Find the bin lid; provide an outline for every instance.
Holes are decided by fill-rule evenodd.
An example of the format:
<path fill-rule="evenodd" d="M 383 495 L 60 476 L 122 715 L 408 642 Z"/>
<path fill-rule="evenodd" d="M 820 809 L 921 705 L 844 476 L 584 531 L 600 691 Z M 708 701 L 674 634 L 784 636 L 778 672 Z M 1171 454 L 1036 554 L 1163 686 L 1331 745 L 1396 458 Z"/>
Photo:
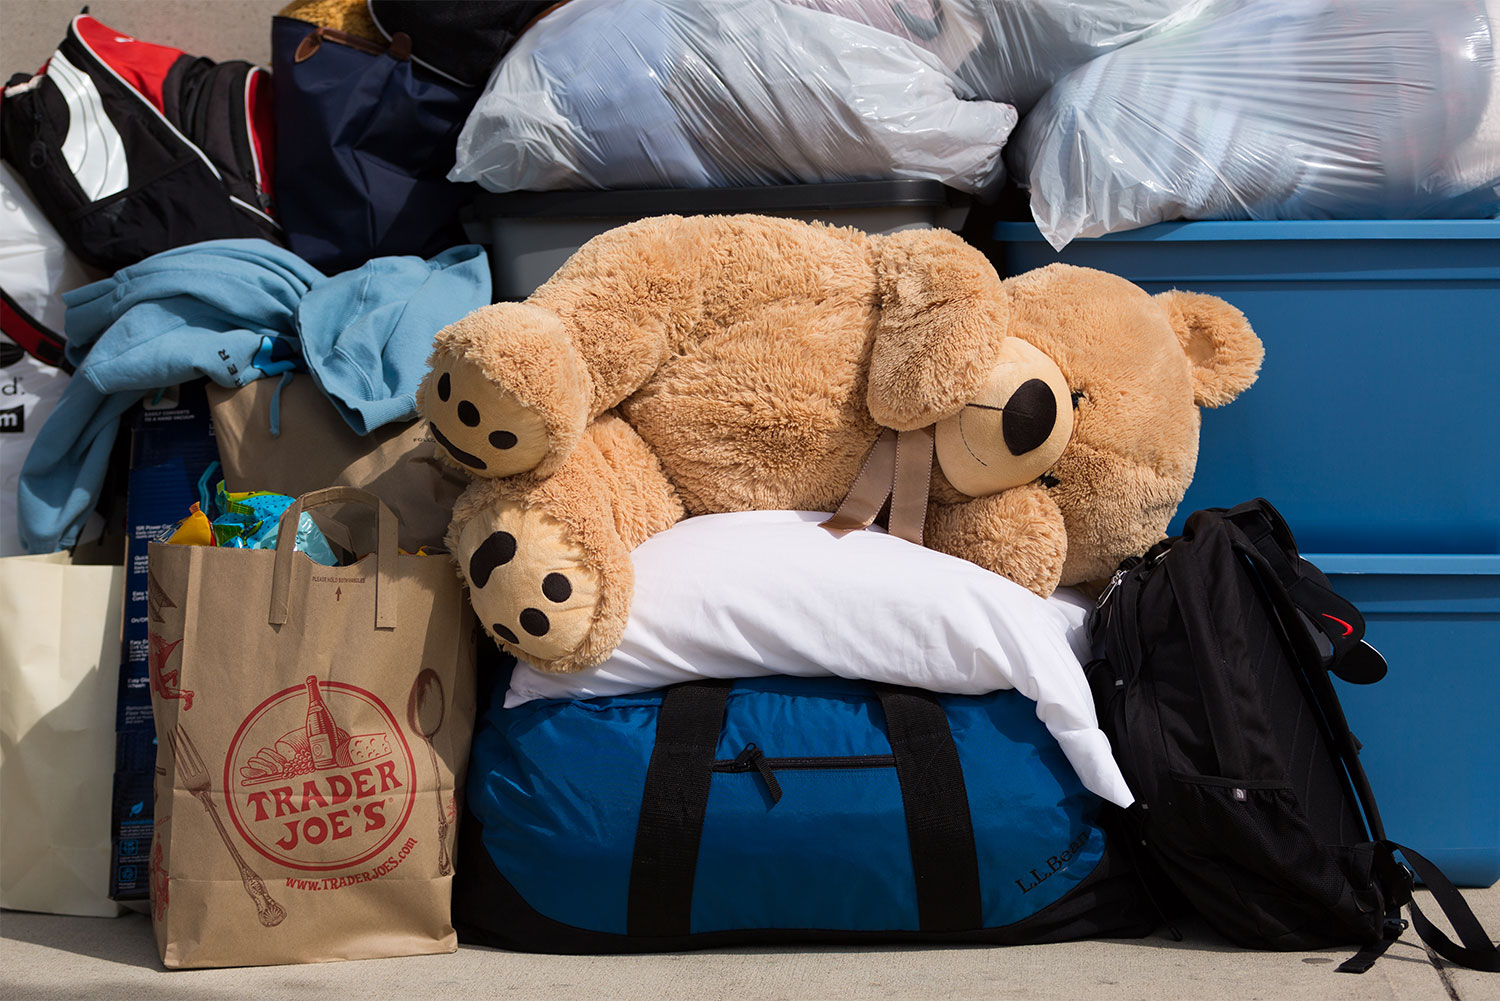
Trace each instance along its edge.
<path fill-rule="evenodd" d="M 1500 240 L 1500 219 L 1396 219 L 1392 220 L 1222 220 L 1167 222 L 1073 241 L 1082 244 L 1100 243 L 1257 241 L 1266 242 L 1289 240 L 1407 240 Z M 996 239 L 1008 242 L 1044 241 L 1041 232 L 1032 221 L 996 222 L 993 235 Z"/>
<path fill-rule="evenodd" d="M 484 192 L 477 196 L 470 209 L 470 220 L 509 217 L 588 218 L 640 217 L 663 214 L 722 214 L 880 208 L 909 206 L 968 207 L 971 196 L 931 179 L 887 179 L 879 180 L 719 188 L 554 191 L 550 192 Z"/>

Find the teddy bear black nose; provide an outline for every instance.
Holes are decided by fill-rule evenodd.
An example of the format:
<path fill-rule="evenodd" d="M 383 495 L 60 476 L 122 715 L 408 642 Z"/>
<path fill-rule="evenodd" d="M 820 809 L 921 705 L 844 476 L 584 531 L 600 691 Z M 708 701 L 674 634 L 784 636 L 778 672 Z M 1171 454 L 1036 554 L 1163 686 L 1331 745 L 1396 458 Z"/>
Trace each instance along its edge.
<path fill-rule="evenodd" d="M 1049 385 L 1040 379 L 1030 379 L 1017 388 L 1003 408 L 1002 435 L 1007 448 L 1013 455 L 1020 456 L 1041 446 L 1050 435 L 1056 423 L 1057 415 L 1056 400 Z"/>

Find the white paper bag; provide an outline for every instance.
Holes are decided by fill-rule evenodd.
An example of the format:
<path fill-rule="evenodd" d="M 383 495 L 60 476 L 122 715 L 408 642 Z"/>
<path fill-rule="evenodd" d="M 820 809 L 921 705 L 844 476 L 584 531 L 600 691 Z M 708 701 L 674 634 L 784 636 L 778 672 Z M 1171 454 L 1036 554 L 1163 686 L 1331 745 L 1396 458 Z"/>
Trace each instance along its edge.
<path fill-rule="evenodd" d="M 67 553 L 0 558 L 0 907 L 74 915 L 117 916 L 123 909 L 108 897 L 111 856 L 110 822 L 115 736 L 115 711 L 121 650 L 124 567 L 70 565 Z"/>

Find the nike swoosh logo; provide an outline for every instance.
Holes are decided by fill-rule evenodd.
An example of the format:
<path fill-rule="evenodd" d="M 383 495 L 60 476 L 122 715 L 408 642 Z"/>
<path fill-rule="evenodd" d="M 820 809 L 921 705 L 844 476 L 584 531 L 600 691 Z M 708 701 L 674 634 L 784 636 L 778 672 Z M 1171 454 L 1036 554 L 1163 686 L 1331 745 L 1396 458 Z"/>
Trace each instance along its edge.
<path fill-rule="evenodd" d="M 1344 628 L 1343 636 L 1351 635 L 1353 631 L 1352 625 L 1346 621 L 1326 613 L 1319 613 L 1324 617 L 1336 622 Z"/>
<path fill-rule="evenodd" d="M 484 460 L 456 446 L 448 440 L 439 429 L 435 423 L 429 422 L 429 426 L 435 438 L 441 446 L 447 450 L 454 459 L 463 464 L 482 471 L 488 467 Z"/>

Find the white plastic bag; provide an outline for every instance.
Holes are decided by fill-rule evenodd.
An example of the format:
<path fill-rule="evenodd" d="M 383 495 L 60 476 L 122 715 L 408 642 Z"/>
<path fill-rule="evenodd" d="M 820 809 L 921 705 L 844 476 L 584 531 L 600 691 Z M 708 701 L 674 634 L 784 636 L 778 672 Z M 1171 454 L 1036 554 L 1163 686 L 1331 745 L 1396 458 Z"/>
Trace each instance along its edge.
<path fill-rule="evenodd" d="M 1044 236 L 1058 249 L 1077 236 L 1096 236 L 1173 219 L 1289 219 L 1489 216 L 1500 207 L 1500 143 L 1482 129 L 1495 73 L 1493 28 L 1480 0 L 1213 0 L 1192 18 L 1088 63 L 1059 82 L 1028 115 L 1008 153 L 1016 178 L 1029 189 L 1033 214 Z"/>
<path fill-rule="evenodd" d="M 1098 56 L 1144 37 L 1206 0 L 780 0 L 787 3 L 833 13 L 892 33 L 935 54 L 941 63 L 985 99 L 1009 102 L 1024 115 L 1051 85 L 1068 72 Z"/>
<path fill-rule="evenodd" d="M 58 336 L 64 329 L 64 305 L 60 294 L 93 280 L 91 272 L 72 255 L 9 164 L 0 164 L 0 287 L 23 313 Z M 31 443 L 67 385 L 68 372 L 29 355 L 20 345 L 0 332 L 0 557 L 24 554 L 19 535 L 16 495 L 20 470 Z"/>
<path fill-rule="evenodd" d="M 1018 118 L 1012 106 L 982 99 L 948 73 L 934 55 L 886 32 L 839 16 L 767 0 L 619 0 L 612 3 L 565 3 L 530 28 L 496 69 L 459 136 L 452 181 L 476 181 L 491 191 L 603 188 L 716 187 L 891 178 L 931 178 L 970 193 L 993 189 L 1003 180 L 1002 148 Z"/>
<path fill-rule="evenodd" d="M 0 163 L 0 285 L 16 304 L 34 319 L 58 334 L 63 332 L 64 308 L 60 295 L 97 277 L 69 251 L 54 227 L 35 203 L 24 182 L 8 163 Z"/>

